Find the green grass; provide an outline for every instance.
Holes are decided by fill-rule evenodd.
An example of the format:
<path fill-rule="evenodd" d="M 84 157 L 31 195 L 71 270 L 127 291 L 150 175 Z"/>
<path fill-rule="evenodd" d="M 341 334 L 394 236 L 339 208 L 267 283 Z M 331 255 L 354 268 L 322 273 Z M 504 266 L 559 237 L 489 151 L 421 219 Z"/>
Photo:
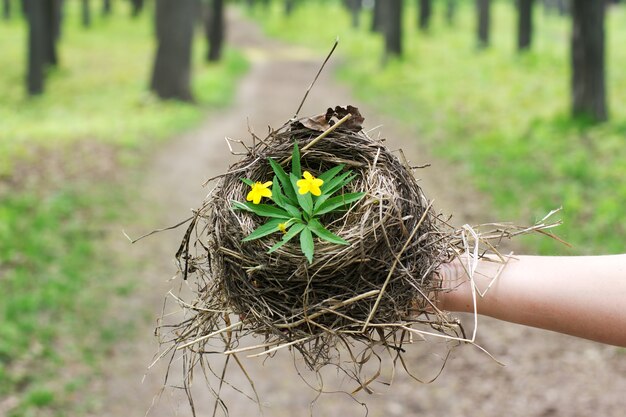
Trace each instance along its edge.
<path fill-rule="evenodd" d="M 335 36 L 341 37 L 339 52 L 343 57 L 337 77 L 351 86 L 357 98 L 374 105 L 379 111 L 392 114 L 414 129 L 416 139 L 427 143 L 436 155 L 460 165 L 472 183 L 488 197 L 495 207 L 494 219 L 530 223 L 541 218 L 549 211 L 562 205 L 564 225 L 558 229 L 558 234 L 575 246 L 571 250 L 551 240 L 534 237 L 524 240 L 530 250 L 542 253 L 596 254 L 622 252 L 626 235 L 626 184 L 623 180 L 626 174 L 626 95 L 626 73 L 621 69 L 626 61 L 626 29 L 622 23 L 626 16 L 624 6 L 612 8 L 607 22 L 608 86 L 611 121 L 600 126 L 569 118 L 569 20 L 555 16 L 545 16 L 540 7 L 536 7 L 533 50 L 520 56 L 515 50 L 515 14 L 510 2 L 494 2 L 491 48 L 482 52 L 475 48 L 473 2 L 461 2 L 454 28 L 448 27 L 443 20 L 443 4 L 437 4 L 430 34 L 420 34 L 415 28 L 415 9 L 405 8 L 405 58 L 382 65 L 383 43 L 380 37 L 369 32 L 369 14 L 363 13 L 363 27 L 358 30 L 351 29 L 349 16 L 337 2 L 326 2 L 324 8 L 312 0 L 301 5 L 288 20 L 277 3 L 268 15 L 256 10 L 255 15 L 270 35 L 309 46 L 323 52 L 328 50 Z"/>
<path fill-rule="evenodd" d="M 22 193 L 3 198 L 0 207 L 0 263 L 2 270 L 0 293 L 5 294 L 0 301 L 0 398 L 14 396 L 20 399 L 19 405 L 10 415 L 18 416 L 26 415 L 31 407 L 59 407 L 65 400 L 65 393 L 59 382 L 69 383 L 84 376 L 70 370 L 84 363 L 94 371 L 98 365 L 93 358 L 100 358 L 112 342 L 108 333 L 114 329 L 118 338 L 127 332 L 115 329 L 121 323 L 102 321 L 102 314 L 116 294 L 119 283 L 112 279 L 110 271 L 116 263 L 97 250 L 105 222 L 112 219 L 123 203 L 122 193 L 112 196 L 100 185 L 93 189 L 65 189 L 44 195 Z"/>
<path fill-rule="evenodd" d="M 138 20 L 130 20 L 126 2 L 116 4 L 116 14 L 107 19 L 94 14 L 93 28 L 86 30 L 81 27 L 77 15 L 79 2 L 68 2 L 60 50 L 61 67 L 49 72 L 45 95 L 32 99 L 27 97 L 24 90 L 25 23 L 17 16 L 9 22 L 0 22 L 1 55 L 0 92 L 0 187 L 0 228 L 0 405 L 6 399 L 17 399 L 17 403 L 6 413 L 12 417 L 43 415 L 77 415 L 88 410 L 91 399 L 82 394 L 98 372 L 112 345 L 122 338 L 132 337 L 133 326 L 145 317 L 115 318 L 106 313 L 114 301 L 133 296 L 134 284 L 120 279 L 132 275 L 128 270 L 137 267 L 113 258 L 102 244 L 106 242 L 107 226 L 129 210 L 134 175 L 124 175 L 124 183 L 105 178 L 80 180 L 42 182 L 46 187 L 17 189 L 2 183 L 4 177 L 19 177 L 26 163 L 38 170 L 39 161 L 31 158 L 51 156 L 62 160 L 67 150 L 79 142 L 100 142 L 115 150 L 127 174 L 162 141 L 200 121 L 209 111 L 228 104 L 232 98 L 237 81 L 247 68 L 247 63 L 238 51 L 228 50 L 222 63 L 209 65 L 203 62 L 201 37 L 197 37 L 194 55 L 194 88 L 198 105 L 159 101 L 146 92 L 154 49 L 150 9 Z M 73 168 L 89 171 L 89 161 L 65 161 Z"/>

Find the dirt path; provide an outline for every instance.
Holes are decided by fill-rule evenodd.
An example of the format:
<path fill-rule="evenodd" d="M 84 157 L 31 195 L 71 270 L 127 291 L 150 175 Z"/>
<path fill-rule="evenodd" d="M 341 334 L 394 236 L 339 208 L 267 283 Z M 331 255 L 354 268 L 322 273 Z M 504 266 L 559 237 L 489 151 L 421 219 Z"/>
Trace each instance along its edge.
<path fill-rule="evenodd" d="M 507 366 L 502 367 L 472 346 L 464 346 L 454 349 L 448 364 L 441 376 L 432 384 L 419 384 L 399 371 L 391 390 L 377 385 L 381 394 L 359 395 L 358 399 L 367 403 L 370 416 L 399 416 L 422 415 L 453 416 L 623 416 L 626 403 L 626 355 L 624 351 L 564 336 L 484 319 L 480 321 L 479 342 Z M 230 161 L 223 137 L 247 139 L 246 117 L 255 132 L 265 133 L 268 124 L 277 127 L 291 116 L 322 59 L 305 50 L 266 40 L 253 25 L 238 20 L 231 23 L 231 42 L 244 49 L 252 61 L 252 68 L 243 81 L 234 104 L 230 109 L 214 115 L 197 129 L 173 141 L 157 154 L 145 173 L 145 182 L 141 188 L 143 209 L 157 225 L 172 224 L 189 215 L 190 208 L 198 206 L 207 192 L 199 184 L 206 178 L 225 171 Z M 353 100 L 346 89 L 334 82 L 327 71 L 310 95 L 301 115 L 321 113 L 328 106 L 351 103 L 360 107 L 370 128 L 382 124 L 381 134 L 389 139 L 391 148 L 402 147 L 412 162 L 418 164 L 431 162 L 433 166 L 420 172 L 425 192 L 435 199 L 438 210 L 454 213 L 456 224 L 494 220 L 481 217 L 481 204 L 451 166 L 430 157 L 411 133 L 392 121 L 377 115 L 365 106 Z M 142 384 L 142 376 L 156 349 L 150 322 L 138 329 L 136 340 L 121 346 L 114 352 L 98 390 L 103 398 L 97 416 L 144 416 L 160 386 L 165 371 L 162 366 L 152 371 Z M 309 414 L 309 405 L 314 396 L 293 370 L 293 360 L 285 353 L 265 362 L 253 358 L 245 363 L 256 382 L 266 416 L 302 416 Z M 172 258 L 183 230 L 160 234 L 132 247 L 122 246 L 121 250 L 143 265 L 140 280 L 139 294 L 130 308 L 158 316 L 165 294 L 172 284 L 164 281 L 175 273 Z M 316 416 L 365 416 L 365 409 L 345 394 L 326 395 L 314 404 L 313 411 Z M 441 345 L 427 346 L 418 344 L 409 354 L 409 362 L 421 375 L 432 376 L 446 347 Z M 151 410 L 150 416 L 190 415 L 184 396 L 170 389 Z M 225 391 L 232 417 L 258 415 L 257 405 L 230 390 Z M 198 416 L 211 415 L 212 398 L 198 377 L 196 400 Z M 239 372 L 232 372 L 231 377 L 238 385 L 245 386 L 245 380 Z M 145 220 L 128 231 L 138 235 L 147 225 Z M 341 377 L 330 372 L 329 381 L 340 381 Z"/>

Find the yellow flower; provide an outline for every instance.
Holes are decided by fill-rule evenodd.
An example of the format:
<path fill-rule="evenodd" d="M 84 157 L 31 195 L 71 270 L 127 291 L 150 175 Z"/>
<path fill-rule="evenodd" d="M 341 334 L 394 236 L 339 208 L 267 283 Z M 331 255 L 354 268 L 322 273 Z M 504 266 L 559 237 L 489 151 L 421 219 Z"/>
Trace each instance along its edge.
<path fill-rule="evenodd" d="M 307 170 L 303 174 L 304 179 L 298 180 L 297 185 L 299 188 L 299 194 L 303 195 L 309 192 L 316 196 L 320 196 L 321 192 L 320 187 L 324 182 L 323 180 L 313 177 Z"/>
<path fill-rule="evenodd" d="M 259 204 L 262 197 L 268 197 L 268 198 L 272 196 L 272 192 L 268 187 L 272 185 L 272 180 L 264 183 L 257 182 L 251 186 L 251 191 L 247 195 L 246 200 L 251 201 L 255 204 Z"/>
<path fill-rule="evenodd" d="M 278 224 L 278 228 L 284 235 L 287 231 L 287 224 L 285 223 L 280 223 Z"/>

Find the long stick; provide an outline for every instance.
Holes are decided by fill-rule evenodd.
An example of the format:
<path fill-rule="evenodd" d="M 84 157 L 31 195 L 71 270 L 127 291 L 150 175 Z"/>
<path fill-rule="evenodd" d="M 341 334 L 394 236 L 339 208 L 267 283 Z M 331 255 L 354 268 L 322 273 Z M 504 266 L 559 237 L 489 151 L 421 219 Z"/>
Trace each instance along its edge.
<path fill-rule="evenodd" d="M 309 149 L 319 141 L 327 136 L 344 123 L 352 117 L 352 114 L 348 113 L 348 114 L 338 121 L 332 126 L 318 136 L 309 143 L 302 148 L 302 151 L 305 151 Z M 292 160 L 292 156 L 289 157 L 282 161 L 281 164 L 285 164 Z"/>
<path fill-rule="evenodd" d="M 322 139 L 326 137 L 327 136 L 344 123 L 352 117 L 352 114 L 349 113 L 332 126 L 309 143 L 302 148 L 303 151 L 306 151 Z"/>
<path fill-rule="evenodd" d="M 316 75 L 314 79 L 308 88 L 295 114 L 293 119 L 297 119 L 299 113 L 303 105 L 307 98 L 309 93 L 323 70 L 326 64 L 332 55 L 339 43 L 339 39 L 337 37 L 331 50 L 322 64 Z"/>

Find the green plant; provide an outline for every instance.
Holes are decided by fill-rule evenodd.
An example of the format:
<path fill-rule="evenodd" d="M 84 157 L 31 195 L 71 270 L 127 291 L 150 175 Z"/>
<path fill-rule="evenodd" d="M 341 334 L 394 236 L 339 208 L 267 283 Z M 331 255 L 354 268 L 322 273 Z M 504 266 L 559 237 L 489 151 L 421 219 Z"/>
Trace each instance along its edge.
<path fill-rule="evenodd" d="M 328 230 L 321 221 L 324 215 L 343 211 L 363 197 L 365 193 L 361 192 L 344 193 L 332 196 L 351 182 L 355 177 L 350 170 L 343 172 L 344 164 L 333 167 L 324 172 L 317 178 L 307 171 L 302 171 L 299 148 L 295 142 L 291 160 L 291 171 L 288 175 L 280 164 L 271 158 L 268 159 L 274 173 L 273 181 L 262 183 L 243 178 L 241 180 L 252 188 L 245 203 L 236 201 L 232 202 L 234 208 L 247 211 L 271 219 L 250 233 L 243 241 L 252 241 L 280 231 L 285 235 L 269 249 L 268 253 L 272 253 L 299 235 L 301 251 L 312 264 L 315 249 L 313 235 L 333 244 L 349 245 L 349 242 Z M 275 204 L 259 204 L 262 197 L 271 198 Z M 268 186 L 272 186 L 271 192 Z"/>
<path fill-rule="evenodd" d="M 29 393 L 28 398 L 28 402 L 33 405 L 37 407 L 44 407 L 53 403 L 54 399 L 54 393 L 46 389 L 40 388 L 42 389 L 36 389 Z"/>

